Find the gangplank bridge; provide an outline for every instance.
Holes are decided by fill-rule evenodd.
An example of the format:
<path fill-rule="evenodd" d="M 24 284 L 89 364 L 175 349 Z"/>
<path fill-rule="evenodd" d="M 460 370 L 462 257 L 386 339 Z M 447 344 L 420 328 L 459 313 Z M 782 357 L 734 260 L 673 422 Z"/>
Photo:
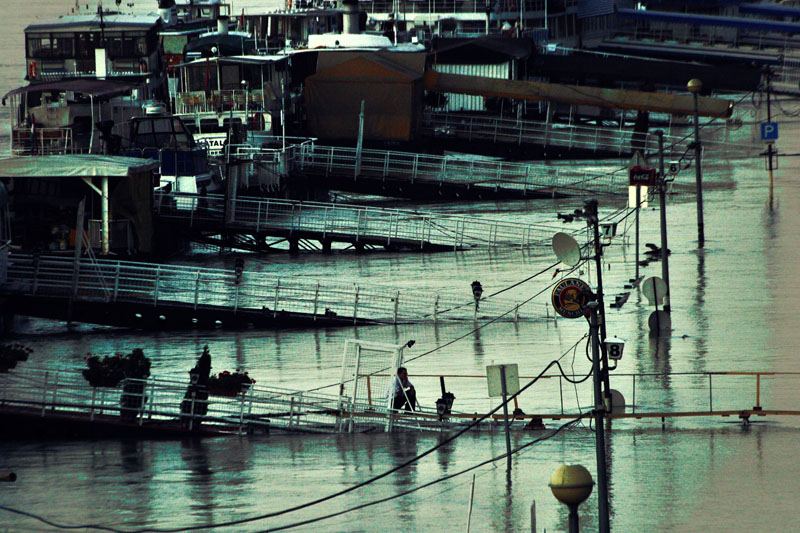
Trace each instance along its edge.
<path fill-rule="evenodd" d="M 70 258 L 58 256 L 40 256 L 12 253 L 8 260 L 7 278 L 0 285 L 0 294 L 6 301 L 6 312 L 43 318 L 147 329 L 208 328 L 340 326 L 380 323 L 429 323 L 452 320 L 471 320 L 488 317 L 509 320 L 527 320 L 545 317 L 545 304 L 520 306 L 520 302 L 501 297 L 483 298 L 477 311 L 469 286 L 460 292 L 426 291 L 369 286 L 357 283 L 322 282 L 251 271 L 239 273 L 229 270 L 99 259 L 82 259 L 76 262 Z"/>
<path fill-rule="evenodd" d="M 469 143 L 470 150 L 488 142 L 493 145 L 516 146 L 520 155 L 536 146 L 540 150 L 533 155 L 557 154 L 568 159 L 576 155 L 590 156 L 594 158 L 611 157 L 617 158 L 630 157 L 636 146 L 646 157 L 659 156 L 659 136 L 653 131 L 638 133 L 629 128 L 604 127 L 578 124 L 496 117 L 477 114 L 465 114 L 442 112 L 426 112 L 423 116 L 420 133 L 427 137 L 456 143 Z M 726 123 L 720 126 L 724 131 L 724 140 L 715 139 L 708 132 L 701 130 L 702 143 L 705 157 L 730 158 L 754 157 L 763 151 L 763 144 L 731 139 L 731 132 L 741 127 Z M 663 138 L 664 156 L 667 160 L 679 158 L 689 150 L 689 145 L 695 140 L 693 135 L 678 135 L 664 133 Z"/>
<path fill-rule="evenodd" d="M 575 171 L 564 168 L 551 169 L 539 164 L 513 163 L 495 160 L 447 157 L 417 153 L 374 150 L 304 144 L 296 161 L 297 169 L 305 175 L 317 186 L 322 188 L 403 198 L 430 200 L 450 198 L 463 199 L 526 198 L 547 198 L 617 194 L 627 193 L 628 177 L 625 169 L 605 174 Z"/>
<path fill-rule="evenodd" d="M 196 435 L 245 434 L 279 431 L 302 433 L 322 433 L 450 431 L 461 429 L 485 415 L 485 399 L 463 405 L 442 417 L 430 404 L 412 412 L 390 410 L 385 407 L 384 385 L 390 376 L 386 373 L 358 374 L 364 390 L 358 395 L 252 385 L 238 393 L 224 396 L 187 397 L 187 383 L 168 379 L 129 380 L 115 387 L 91 387 L 76 369 L 29 368 L 24 363 L 10 372 L 0 375 L 0 416 L 9 437 L 24 437 L 26 432 L 57 434 L 122 435 L 138 437 L 179 435 L 191 432 Z M 623 390 L 634 403 L 605 413 L 606 419 L 637 424 L 659 423 L 667 431 L 667 420 L 707 419 L 738 420 L 743 426 L 765 418 L 798 417 L 800 413 L 790 401 L 775 399 L 762 403 L 762 388 L 789 390 L 797 385 L 798 372 L 720 372 L 613 375 L 614 386 Z M 515 400 L 527 414 L 515 414 L 509 425 L 513 431 L 549 429 L 587 414 L 565 406 L 564 399 L 574 393 L 567 375 L 542 375 L 543 388 L 533 388 Z M 668 412 L 657 404 L 637 403 L 635 384 L 639 383 L 645 395 L 654 393 L 653 385 L 666 379 L 691 392 Z M 436 390 L 440 380 L 446 377 L 460 404 L 466 401 L 461 391 L 467 380 L 485 382 L 486 376 L 439 376 L 414 374 L 419 390 Z M 504 426 L 502 414 L 495 413 L 473 427 L 474 431 L 499 430 Z M 126 392 L 126 384 L 137 385 L 134 393 Z M 521 381 L 533 378 L 520 376 Z"/>
<path fill-rule="evenodd" d="M 317 241 L 323 250 L 331 251 L 332 242 L 347 243 L 359 251 L 368 246 L 378 246 L 394 250 L 458 250 L 481 247 L 513 247 L 549 249 L 552 235 L 562 230 L 558 227 L 541 224 L 528 224 L 446 214 L 330 203 L 308 202 L 252 197 L 240 197 L 227 201 L 223 195 L 198 196 L 189 194 L 156 192 L 154 200 L 156 213 L 163 219 L 198 233 L 209 235 L 237 234 L 236 247 L 263 250 L 270 247 L 269 236 L 288 240 L 291 251 L 297 251 L 302 241 L 308 249 L 314 246 L 307 241 Z M 249 236 L 247 240 L 240 237 Z"/>

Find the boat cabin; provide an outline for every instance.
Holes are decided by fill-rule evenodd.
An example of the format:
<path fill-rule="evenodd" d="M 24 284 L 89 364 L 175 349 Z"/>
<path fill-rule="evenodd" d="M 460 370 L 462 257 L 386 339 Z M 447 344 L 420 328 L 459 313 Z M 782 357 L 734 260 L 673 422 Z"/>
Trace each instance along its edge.
<path fill-rule="evenodd" d="M 131 119 L 125 126 L 116 128 L 123 145 L 119 154 L 129 157 L 148 158 L 159 162 L 159 186 L 163 187 L 169 185 L 174 191 L 196 193 L 204 188 L 208 191 L 214 188 L 218 182 L 209 168 L 207 150 L 195 142 L 191 133 L 178 116 L 158 113 L 166 110 L 154 106 L 147 115 Z"/>
<path fill-rule="evenodd" d="M 174 100 L 175 113 L 182 118 L 191 132 L 195 134 L 202 134 L 226 132 L 232 123 L 246 123 L 249 130 L 270 131 L 273 120 L 279 115 L 285 88 L 289 86 L 289 56 L 271 56 L 246 55 L 225 57 L 208 57 L 187 62 L 179 66 L 179 88 Z"/>
<path fill-rule="evenodd" d="M 253 34 L 260 49 L 266 49 L 268 53 L 274 53 L 287 48 L 302 48 L 308 44 L 309 36 L 327 33 L 342 33 L 344 10 L 318 6 L 312 7 L 312 2 L 301 0 L 294 9 L 278 10 L 259 13 L 248 13 L 243 16 L 244 24 L 243 30 Z"/>
<path fill-rule="evenodd" d="M 98 155 L 55 155 L 44 157 L 20 157 L 0 158 L 0 180 L 8 191 L 8 206 L 11 213 L 11 242 L 24 250 L 45 250 L 56 251 L 74 248 L 76 241 L 76 225 L 81 200 L 85 200 L 83 230 L 88 232 L 90 245 L 105 255 L 113 252 L 124 253 L 151 253 L 153 237 L 153 197 L 152 193 L 153 171 L 158 164 L 150 160 Z"/>
<path fill-rule="evenodd" d="M 75 77 L 122 77 L 151 78 L 150 89 L 154 90 L 161 77 L 163 64 L 159 48 L 158 31 L 161 25 L 160 18 L 153 15 L 143 16 L 125 15 L 99 11 L 95 14 L 85 14 L 65 16 L 53 20 L 32 24 L 25 28 L 27 80 L 33 83 Z"/>

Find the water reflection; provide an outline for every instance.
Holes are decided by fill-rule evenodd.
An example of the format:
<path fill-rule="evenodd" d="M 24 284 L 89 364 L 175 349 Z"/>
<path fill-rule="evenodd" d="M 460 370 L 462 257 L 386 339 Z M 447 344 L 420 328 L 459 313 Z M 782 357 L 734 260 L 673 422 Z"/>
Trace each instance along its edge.
<path fill-rule="evenodd" d="M 419 454 L 418 445 L 419 434 L 415 433 L 406 432 L 393 435 L 388 441 L 390 454 L 394 459 L 394 466 L 402 464 Z M 398 488 L 398 493 L 407 490 L 417 483 L 417 473 L 418 463 L 415 462 L 395 473 L 393 477 Z M 415 510 L 415 503 L 408 498 L 399 498 L 394 501 L 397 507 L 397 511 L 396 515 L 401 524 L 407 520 L 413 521 Z"/>
<path fill-rule="evenodd" d="M 485 364 L 484 352 L 484 348 L 483 344 L 481 340 L 481 329 L 476 329 L 473 335 L 473 341 L 474 359 L 476 366 L 483 367 Z"/>
<path fill-rule="evenodd" d="M 192 514 L 200 518 L 203 523 L 210 523 L 214 520 L 215 486 L 213 482 L 214 475 L 209 465 L 208 446 L 204 439 L 186 439 L 181 442 L 180 454 L 187 476 L 185 481 L 191 503 Z"/>
<path fill-rule="evenodd" d="M 693 304 L 691 308 L 690 314 L 694 319 L 697 326 L 697 330 L 694 336 L 695 352 L 695 371 L 705 371 L 705 358 L 707 354 L 707 337 L 709 326 L 709 321 L 705 307 L 706 301 L 707 278 L 706 277 L 706 250 L 697 250 L 697 277 L 696 292 Z"/>

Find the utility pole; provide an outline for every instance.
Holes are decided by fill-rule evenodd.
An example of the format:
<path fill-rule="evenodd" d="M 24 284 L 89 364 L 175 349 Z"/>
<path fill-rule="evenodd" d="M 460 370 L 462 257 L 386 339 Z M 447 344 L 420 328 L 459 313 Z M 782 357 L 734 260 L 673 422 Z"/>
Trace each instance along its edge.
<path fill-rule="evenodd" d="M 660 207 L 661 256 L 662 268 L 662 277 L 666 286 L 666 292 L 664 300 L 663 309 L 666 313 L 671 313 L 670 301 L 669 262 L 669 254 L 667 240 L 666 198 L 666 186 L 667 182 L 665 172 L 664 157 L 663 130 L 657 130 L 659 151 L 659 177 L 658 184 Z"/>
<path fill-rule="evenodd" d="M 604 421 L 605 405 L 602 393 L 600 359 L 600 342 L 598 332 L 598 312 L 602 307 L 602 303 L 599 298 L 586 305 L 590 310 L 590 336 L 592 341 L 594 389 L 594 415 L 596 454 L 596 459 L 598 495 L 598 521 L 600 533 L 610 533 L 608 497 L 606 454 L 605 449 Z"/>
<path fill-rule="evenodd" d="M 597 275 L 597 281 L 596 300 L 598 304 L 597 312 L 599 325 L 600 337 L 599 342 L 602 348 L 602 343 L 606 338 L 606 325 L 603 296 L 602 269 L 602 245 L 600 239 L 598 209 L 598 203 L 596 199 L 591 198 L 584 202 L 584 213 L 588 225 L 592 227 L 594 246 L 594 257 Z M 604 348 L 601 352 L 602 363 L 601 376 L 603 381 L 605 393 L 605 397 L 610 397 L 610 386 L 607 357 Z"/>

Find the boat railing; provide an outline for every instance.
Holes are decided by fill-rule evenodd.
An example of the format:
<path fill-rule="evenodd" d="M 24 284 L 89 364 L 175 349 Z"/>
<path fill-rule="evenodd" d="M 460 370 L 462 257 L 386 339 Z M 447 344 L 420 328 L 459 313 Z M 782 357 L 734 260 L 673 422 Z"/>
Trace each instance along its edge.
<path fill-rule="evenodd" d="M 135 304 L 198 311 L 222 308 L 243 312 L 255 312 L 276 317 L 289 313 L 303 314 L 315 319 L 320 316 L 334 316 L 345 320 L 396 323 L 421 323 L 451 320 L 471 320 L 489 316 L 511 321 L 541 318 L 546 312 L 544 303 L 523 306 L 505 295 L 482 299 L 478 312 L 469 287 L 463 289 L 422 290 L 368 285 L 357 282 L 323 282 L 294 277 L 280 277 L 261 271 L 244 272 L 239 276 L 232 270 L 215 269 L 100 259 L 75 261 L 68 257 L 22 254 L 9 255 L 7 281 L 0 285 L 0 293 L 54 299 L 72 299 L 86 302 Z"/>
<path fill-rule="evenodd" d="M 248 91 L 237 90 L 191 91 L 179 92 L 176 97 L 176 113 L 190 114 L 196 112 L 225 111 L 230 110 L 239 111 L 263 109 L 264 103 L 264 93 L 261 89 Z"/>
<path fill-rule="evenodd" d="M 398 2 L 391 0 L 359 0 L 359 8 L 371 14 L 376 13 L 392 13 L 396 12 L 408 15 L 415 14 L 422 14 L 471 13 L 486 16 L 486 4 L 484 0 L 402 0 Z M 536 16 L 536 12 L 543 18 L 545 8 L 542 0 L 525 0 L 521 11 L 530 16 Z M 500 8 L 504 12 L 520 12 L 519 0 L 512 3 L 504 2 Z"/>
<path fill-rule="evenodd" d="M 73 152 L 73 137 L 71 128 L 51 128 L 23 126 L 12 129 L 12 153 L 15 155 L 48 155 L 67 154 Z"/>

